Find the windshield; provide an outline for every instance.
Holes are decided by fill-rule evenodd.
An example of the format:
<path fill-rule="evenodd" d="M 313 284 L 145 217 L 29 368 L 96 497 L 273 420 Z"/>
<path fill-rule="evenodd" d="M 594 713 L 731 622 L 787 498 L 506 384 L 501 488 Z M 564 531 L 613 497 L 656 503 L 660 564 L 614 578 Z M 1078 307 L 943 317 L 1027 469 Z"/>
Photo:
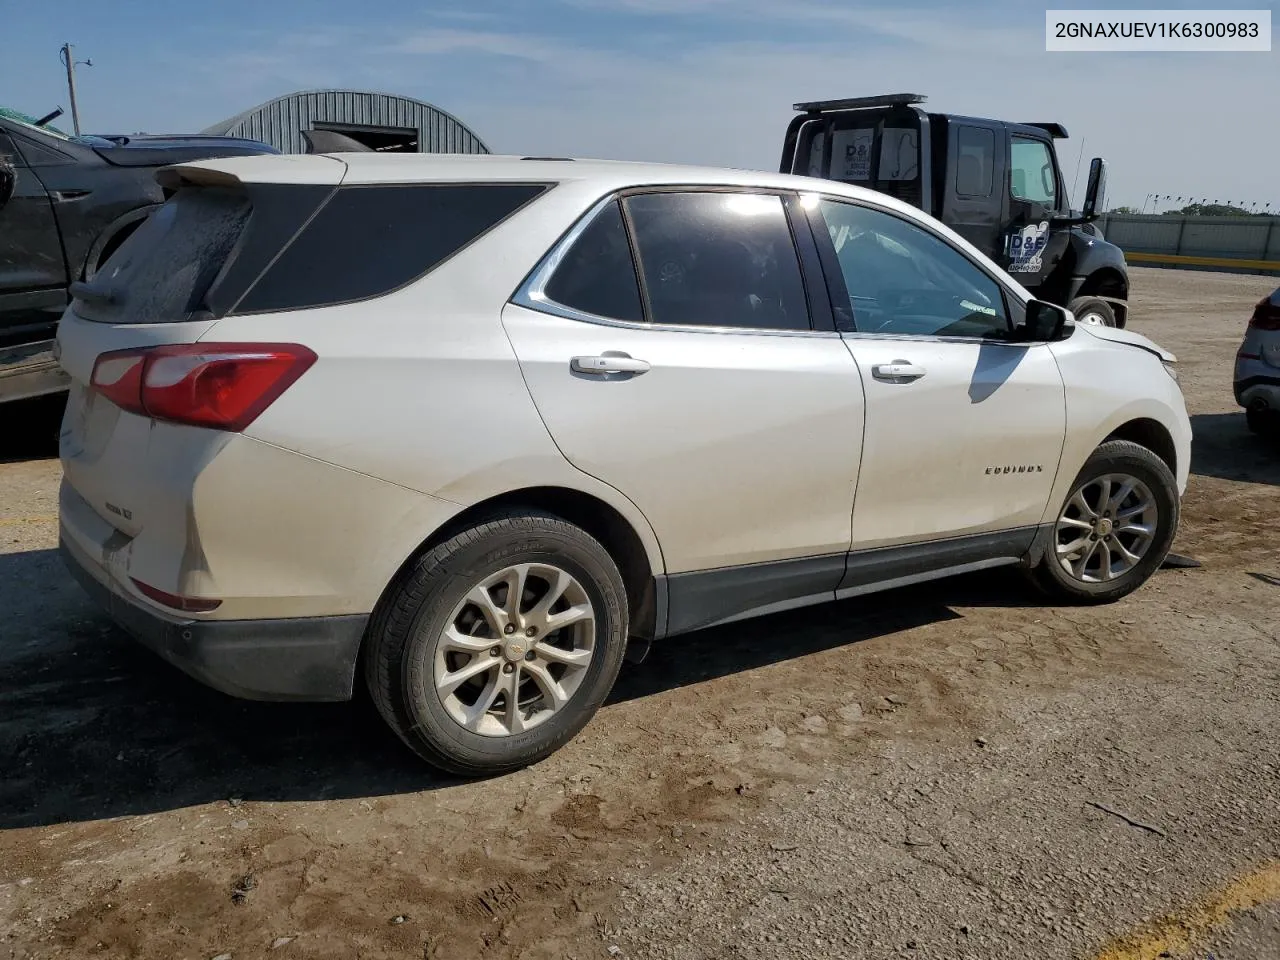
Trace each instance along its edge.
<path fill-rule="evenodd" d="M 34 118 L 0 106 L 0 117 L 14 123 L 19 126 L 28 128 L 63 141 L 72 141 L 76 139 L 51 126 L 36 126 Z"/>

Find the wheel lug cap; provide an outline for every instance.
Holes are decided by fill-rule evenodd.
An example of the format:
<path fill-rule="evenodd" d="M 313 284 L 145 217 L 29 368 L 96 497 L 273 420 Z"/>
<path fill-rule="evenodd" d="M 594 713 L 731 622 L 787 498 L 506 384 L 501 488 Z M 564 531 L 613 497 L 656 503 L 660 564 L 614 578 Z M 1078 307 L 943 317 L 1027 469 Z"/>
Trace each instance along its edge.
<path fill-rule="evenodd" d="M 514 668 L 512 664 L 505 664 L 502 671 L 506 674 L 510 674 Z"/>
<path fill-rule="evenodd" d="M 535 654 L 532 650 L 526 653 L 524 660 L 529 661 L 533 661 L 535 658 Z"/>
<path fill-rule="evenodd" d="M 531 626 L 526 629 L 526 636 L 531 637 L 536 636 L 538 632 L 536 628 Z"/>
<path fill-rule="evenodd" d="M 509 623 L 504 628 L 504 633 L 509 634 L 514 633 L 516 629 L 514 625 Z"/>
<path fill-rule="evenodd" d="M 501 652 L 501 647 L 494 647 L 490 649 L 490 655 L 494 657 L 500 656 Z"/>

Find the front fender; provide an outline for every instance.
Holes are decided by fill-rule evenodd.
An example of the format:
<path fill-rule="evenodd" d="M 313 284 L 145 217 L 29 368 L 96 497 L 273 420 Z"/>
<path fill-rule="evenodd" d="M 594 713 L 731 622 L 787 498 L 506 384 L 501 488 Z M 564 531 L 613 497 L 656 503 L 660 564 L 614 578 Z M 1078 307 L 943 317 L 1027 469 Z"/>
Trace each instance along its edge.
<path fill-rule="evenodd" d="M 1175 456 L 1174 473 L 1180 495 L 1186 491 L 1191 457 L 1191 427 L 1181 389 L 1164 368 L 1161 358 L 1145 349 L 1102 340 L 1078 330 L 1067 340 L 1052 346 L 1066 385 L 1067 427 L 1061 462 L 1043 518 L 1048 523 L 1070 492 L 1071 484 L 1089 457 L 1105 439 L 1126 424 L 1136 420 L 1150 420 L 1160 424 L 1172 439 Z"/>

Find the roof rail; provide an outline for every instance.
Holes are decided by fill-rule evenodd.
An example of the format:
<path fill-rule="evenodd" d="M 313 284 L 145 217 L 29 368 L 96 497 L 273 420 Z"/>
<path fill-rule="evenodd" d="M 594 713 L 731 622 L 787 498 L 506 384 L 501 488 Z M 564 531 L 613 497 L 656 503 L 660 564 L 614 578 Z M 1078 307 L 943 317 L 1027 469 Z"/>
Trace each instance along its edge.
<path fill-rule="evenodd" d="M 908 93 L 897 93 L 875 96 L 797 103 L 792 106 L 794 110 L 804 112 L 816 112 L 918 104 L 926 101 L 927 96 Z"/>

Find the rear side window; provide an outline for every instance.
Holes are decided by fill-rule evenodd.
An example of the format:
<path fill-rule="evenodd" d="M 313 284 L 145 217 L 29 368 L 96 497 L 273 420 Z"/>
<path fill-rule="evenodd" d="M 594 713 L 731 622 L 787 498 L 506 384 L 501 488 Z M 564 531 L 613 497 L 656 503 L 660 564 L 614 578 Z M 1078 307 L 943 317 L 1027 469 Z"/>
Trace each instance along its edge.
<path fill-rule="evenodd" d="M 636 322 L 644 320 L 636 273 L 625 226 L 618 203 L 614 201 L 598 213 L 572 246 L 543 291 L 551 300 L 576 310 L 601 317 Z"/>
<path fill-rule="evenodd" d="M 960 195 L 974 197 L 989 197 L 993 189 L 993 173 L 995 162 L 995 143 L 994 132 L 990 129 L 960 125 L 957 129 L 956 193 Z"/>
<path fill-rule="evenodd" d="M 77 298 L 76 313 L 86 319 L 103 322 L 153 323 L 182 321 L 202 307 L 204 295 L 226 260 L 250 215 L 250 202 L 245 192 L 232 188 L 185 187 L 153 213 L 118 247 L 88 287 L 92 292 Z"/>
<path fill-rule="evenodd" d="M 624 201 L 637 249 L 649 321 L 660 324 L 790 330 L 809 330 L 811 325 L 801 270 L 781 196 L 737 193 L 671 192 L 630 196 Z"/>
<path fill-rule="evenodd" d="M 405 184 L 341 187 L 234 309 L 239 314 L 335 305 L 387 294 L 419 278 L 497 225 L 546 189 L 546 184 Z"/>

